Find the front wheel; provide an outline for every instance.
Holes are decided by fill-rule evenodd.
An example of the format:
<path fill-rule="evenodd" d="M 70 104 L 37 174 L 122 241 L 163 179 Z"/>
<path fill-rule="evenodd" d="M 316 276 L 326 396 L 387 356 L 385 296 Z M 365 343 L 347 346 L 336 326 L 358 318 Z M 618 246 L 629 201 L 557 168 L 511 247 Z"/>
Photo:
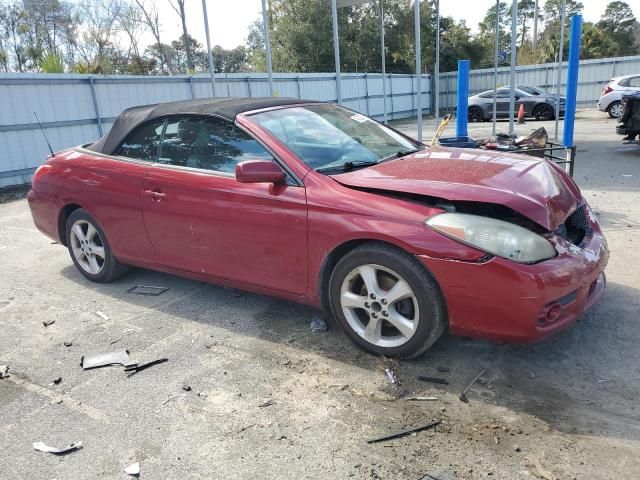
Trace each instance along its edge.
<path fill-rule="evenodd" d="M 484 121 L 484 114 L 481 108 L 480 108 L 476 106 L 473 106 L 468 108 L 468 121 L 471 122 L 480 122 Z"/>
<path fill-rule="evenodd" d="M 73 261 L 78 270 L 87 278 L 92 281 L 102 283 L 110 282 L 126 273 L 128 267 L 118 262 L 112 252 L 104 232 L 95 219 L 85 209 L 77 209 L 72 212 L 66 223 L 66 234 L 67 246 Z"/>
<path fill-rule="evenodd" d="M 331 276 L 329 289 L 331 309 L 340 326 L 354 342 L 369 352 L 391 357 L 410 358 L 422 354 L 434 344 L 446 329 L 446 308 L 437 283 L 417 260 L 402 250 L 385 244 L 369 243 L 352 250 L 339 261 Z"/>

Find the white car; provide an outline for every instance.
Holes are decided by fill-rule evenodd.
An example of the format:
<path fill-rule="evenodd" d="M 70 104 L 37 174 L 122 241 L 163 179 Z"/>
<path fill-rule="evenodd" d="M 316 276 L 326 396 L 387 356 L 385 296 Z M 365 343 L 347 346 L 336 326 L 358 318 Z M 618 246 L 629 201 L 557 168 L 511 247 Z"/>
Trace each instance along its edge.
<path fill-rule="evenodd" d="M 623 108 L 621 101 L 624 94 L 640 90 L 640 74 L 621 76 L 612 78 L 608 84 L 603 89 L 597 104 L 598 110 L 608 113 L 611 118 L 618 118 L 622 116 Z"/>

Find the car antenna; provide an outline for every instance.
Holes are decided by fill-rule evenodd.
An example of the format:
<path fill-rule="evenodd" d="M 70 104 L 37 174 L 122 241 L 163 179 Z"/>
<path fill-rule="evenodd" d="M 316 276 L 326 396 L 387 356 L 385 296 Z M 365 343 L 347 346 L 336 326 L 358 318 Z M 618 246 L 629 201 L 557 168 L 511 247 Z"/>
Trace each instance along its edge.
<path fill-rule="evenodd" d="M 41 130 L 48 147 L 51 153 L 51 157 L 55 157 L 55 154 L 47 137 L 43 127 L 35 111 L 34 110 L 34 115 Z"/>

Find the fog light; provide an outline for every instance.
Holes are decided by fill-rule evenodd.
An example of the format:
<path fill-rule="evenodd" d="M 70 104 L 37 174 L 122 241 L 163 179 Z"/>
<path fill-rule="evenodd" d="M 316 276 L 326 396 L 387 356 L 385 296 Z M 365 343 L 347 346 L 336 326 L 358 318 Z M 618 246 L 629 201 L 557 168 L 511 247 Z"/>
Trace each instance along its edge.
<path fill-rule="evenodd" d="M 546 323 L 551 323 L 557 320 L 562 312 L 562 308 L 560 304 L 556 304 L 549 308 L 546 314 Z"/>

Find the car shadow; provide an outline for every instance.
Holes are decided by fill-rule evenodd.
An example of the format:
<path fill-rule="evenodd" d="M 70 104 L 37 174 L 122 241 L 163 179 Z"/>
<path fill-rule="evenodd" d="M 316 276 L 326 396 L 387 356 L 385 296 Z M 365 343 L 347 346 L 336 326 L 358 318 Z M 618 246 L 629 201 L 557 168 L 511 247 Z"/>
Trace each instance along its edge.
<path fill-rule="evenodd" d="M 545 341 L 524 345 L 507 345 L 446 334 L 421 358 L 399 362 L 396 372 L 405 392 L 419 392 L 428 389 L 431 395 L 446 392 L 456 395 L 482 370 L 486 370 L 479 384 L 468 393 L 471 409 L 474 402 L 481 402 L 534 416 L 563 432 L 635 439 L 640 435 L 640 411 L 635 409 L 635 399 L 640 398 L 639 336 L 637 326 L 637 312 L 640 306 L 640 290 L 617 283 L 610 283 L 603 299 L 572 327 Z M 120 301 L 147 307 L 159 318 L 164 314 L 188 321 L 195 321 L 270 342 L 273 346 L 284 345 L 368 370 L 379 369 L 380 357 L 363 352 L 342 333 L 333 319 L 329 319 L 329 330 L 322 334 L 310 334 L 309 322 L 317 310 L 298 304 L 142 269 L 134 269 L 126 276 L 109 284 L 91 284 L 72 265 L 61 270 L 62 276 L 84 289 L 92 289 Z M 137 284 L 169 286 L 184 293 L 173 297 L 152 297 L 128 294 L 127 290 Z M 449 385 L 426 384 L 417 380 L 418 375 L 445 377 Z M 381 389 L 387 384 L 381 374 Z M 446 373 L 439 372 L 436 367 L 445 367 Z"/>

